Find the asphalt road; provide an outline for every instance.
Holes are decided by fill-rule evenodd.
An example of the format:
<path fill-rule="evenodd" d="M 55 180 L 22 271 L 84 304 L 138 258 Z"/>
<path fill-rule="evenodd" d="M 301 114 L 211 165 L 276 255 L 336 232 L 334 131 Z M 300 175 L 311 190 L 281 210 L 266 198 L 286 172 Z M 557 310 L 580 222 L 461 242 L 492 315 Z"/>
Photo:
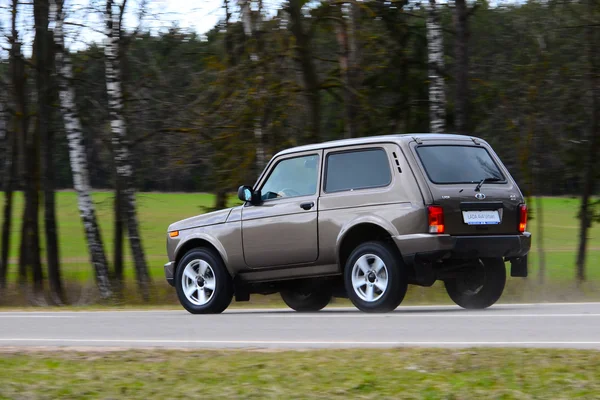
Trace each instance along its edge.
<path fill-rule="evenodd" d="M 353 309 L 327 309 L 318 313 L 302 314 L 286 310 L 230 310 L 220 315 L 193 316 L 184 311 L 32 312 L 0 312 L 0 347 L 155 348 L 269 348 L 284 349 L 415 346 L 442 347 L 543 347 L 600 349 L 600 303 L 540 304 L 498 305 L 484 311 L 466 311 L 456 307 L 437 306 L 425 307 L 401 307 L 390 314 L 365 314 Z"/>

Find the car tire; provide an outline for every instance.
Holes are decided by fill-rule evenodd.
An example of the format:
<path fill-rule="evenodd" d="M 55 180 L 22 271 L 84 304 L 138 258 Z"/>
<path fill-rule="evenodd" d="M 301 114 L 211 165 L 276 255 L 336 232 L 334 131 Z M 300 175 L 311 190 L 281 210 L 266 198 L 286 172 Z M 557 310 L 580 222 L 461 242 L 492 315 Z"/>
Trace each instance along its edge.
<path fill-rule="evenodd" d="M 504 290 L 506 282 L 506 268 L 502 258 L 490 258 L 476 261 L 475 268 L 480 268 L 479 272 L 470 270 L 466 276 L 450 279 L 445 281 L 446 290 L 452 300 L 461 307 L 467 309 L 484 309 L 489 307 L 496 303 L 500 298 Z M 467 279 L 471 279 L 470 283 Z"/>
<path fill-rule="evenodd" d="M 332 295 L 328 290 L 315 290 L 304 293 L 304 292 L 297 290 L 285 290 L 280 293 L 283 300 L 287 306 L 296 311 L 301 312 L 316 312 L 326 307 L 331 302 Z"/>
<path fill-rule="evenodd" d="M 178 298 L 182 306 L 189 312 L 193 314 L 215 314 L 223 312 L 231 303 L 233 295 L 233 285 L 232 280 L 220 256 L 210 249 L 202 248 L 196 248 L 187 252 L 178 264 L 176 272 L 175 283 Z"/>
<path fill-rule="evenodd" d="M 367 242 L 358 246 L 351 254 L 346 263 L 344 270 L 344 282 L 349 299 L 360 311 L 379 313 L 394 311 L 402 301 L 406 293 L 408 285 L 407 269 L 395 250 L 388 244 L 380 242 Z"/>

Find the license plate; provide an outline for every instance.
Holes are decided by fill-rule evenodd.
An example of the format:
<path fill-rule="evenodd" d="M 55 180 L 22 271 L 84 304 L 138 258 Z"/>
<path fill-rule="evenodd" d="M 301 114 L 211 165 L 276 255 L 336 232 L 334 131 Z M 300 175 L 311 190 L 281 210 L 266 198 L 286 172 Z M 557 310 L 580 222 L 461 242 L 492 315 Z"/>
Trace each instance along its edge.
<path fill-rule="evenodd" d="M 483 225 L 500 224 L 500 219 L 499 214 L 497 210 L 491 211 L 463 211 L 463 219 L 466 224 L 471 225 Z"/>

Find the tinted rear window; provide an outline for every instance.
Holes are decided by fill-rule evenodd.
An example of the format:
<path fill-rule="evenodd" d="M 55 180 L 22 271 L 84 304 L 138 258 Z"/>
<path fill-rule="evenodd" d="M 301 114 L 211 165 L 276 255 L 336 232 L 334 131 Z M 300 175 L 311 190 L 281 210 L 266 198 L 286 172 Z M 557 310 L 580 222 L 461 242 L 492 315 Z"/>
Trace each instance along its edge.
<path fill-rule="evenodd" d="M 464 146 L 454 146 L 440 145 L 438 146 L 418 146 L 417 152 L 430 180 L 435 183 L 470 183 L 479 182 L 486 178 L 497 178 L 505 181 L 504 177 L 486 149 L 482 147 Z"/>
<path fill-rule="evenodd" d="M 327 158 L 325 189 L 326 192 L 331 192 L 379 187 L 387 186 L 391 181 L 391 173 L 388 159 L 386 153 L 383 149 L 373 149 L 369 150 L 364 150 L 330 154 Z"/>

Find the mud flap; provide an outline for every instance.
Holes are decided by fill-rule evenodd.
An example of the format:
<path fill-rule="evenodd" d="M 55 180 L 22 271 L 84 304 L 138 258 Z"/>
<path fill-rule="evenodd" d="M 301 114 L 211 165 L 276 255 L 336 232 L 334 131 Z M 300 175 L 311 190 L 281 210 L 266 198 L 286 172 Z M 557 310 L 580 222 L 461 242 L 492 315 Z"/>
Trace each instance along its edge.
<path fill-rule="evenodd" d="M 510 259 L 511 265 L 511 277 L 528 277 L 528 264 L 527 260 L 528 258 L 526 254 L 525 256 L 517 258 Z"/>

